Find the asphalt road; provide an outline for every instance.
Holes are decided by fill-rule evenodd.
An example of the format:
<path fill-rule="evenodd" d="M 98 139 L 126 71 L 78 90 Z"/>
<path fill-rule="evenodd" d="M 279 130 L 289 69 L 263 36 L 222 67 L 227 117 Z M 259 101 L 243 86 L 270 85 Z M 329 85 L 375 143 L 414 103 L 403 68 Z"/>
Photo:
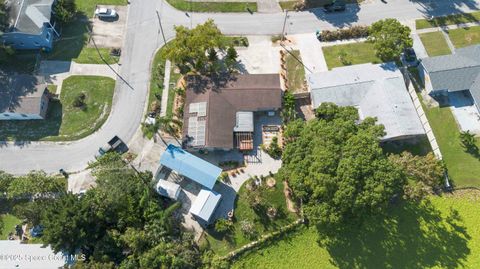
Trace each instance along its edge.
<path fill-rule="evenodd" d="M 38 142 L 0 142 L 0 169 L 15 174 L 22 174 L 32 170 L 43 170 L 47 172 L 57 172 L 61 167 L 67 171 L 78 171 L 84 169 L 99 147 L 115 135 L 119 135 L 124 141 L 129 141 L 138 129 L 144 114 L 150 76 L 150 64 L 156 50 L 164 44 L 163 35 L 167 41 L 174 37 L 174 25 L 196 26 L 211 17 L 225 34 L 281 34 L 285 13 L 271 14 L 216 14 L 198 13 L 188 14 L 174 9 L 163 1 L 157 0 L 131 0 L 128 15 L 125 40 L 122 53 L 120 73 L 123 79 L 117 79 L 116 88 L 111 115 L 101 129 L 90 136 L 78 141 L 62 143 Z M 370 0 L 374 2 L 358 6 L 350 5 L 345 13 L 327 14 L 320 10 L 288 13 L 286 32 L 290 34 L 313 32 L 319 29 L 323 29 L 347 26 L 353 24 L 369 24 L 383 18 L 396 18 L 402 21 L 423 17 L 444 15 L 464 11 L 470 11 L 480 9 L 480 0 L 434 0 L 430 1 L 412 0 L 388 0 L 386 5 L 379 0 Z"/>

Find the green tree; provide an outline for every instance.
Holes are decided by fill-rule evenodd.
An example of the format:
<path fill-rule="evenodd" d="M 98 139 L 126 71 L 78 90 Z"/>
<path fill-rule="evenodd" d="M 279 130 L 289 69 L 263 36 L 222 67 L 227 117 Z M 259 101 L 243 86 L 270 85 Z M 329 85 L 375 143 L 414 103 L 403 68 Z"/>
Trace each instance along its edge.
<path fill-rule="evenodd" d="M 275 159 L 279 159 L 282 155 L 282 150 L 278 142 L 278 137 L 276 136 L 272 138 L 272 139 L 269 146 L 265 150 L 271 157 Z"/>
<path fill-rule="evenodd" d="M 295 110 L 295 98 L 293 94 L 289 91 L 285 91 L 283 98 L 283 106 L 282 113 L 281 113 L 284 123 L 287 123 L 296 119 L 297 115 L 296 111 Z"/>
<path fill-rule="evenodd" d="M 214 227 L 216 232 L 221 233 L 225 233 L 229 231 L 233 228 L 233 223 L 229 220 L 223 218 L 219 218 L 215 223 L 215 225 Z"/>
<path fill-rule="evenodd" d="M 460 139 L 463 146 L 467 149 L 477 149 L 477 147 L 475 143 L 475 135 L 469 132 L 471 131 L 468 130 L 466 131 L 464 131 L 460 132 Z"/>
<path fill-rule="evenodd" d="M 225 63 L 228 69 L 231 71 L 234 69 L 237 62 L 238 53 L 237 52 L 234 47 L 230 45 L 227 50 L 227 53 L 225 59 Z"/>
<path fill-rule="evenodd" d="M 166 48 L 165 54 L 167 58 L 171 60 L 178 65 L 183 74 L 190 70 L 204 73 L 209 70 L 209 65 L 205 64 L 209 62 L 207 54 L 213 50 L 225 48 L 224 41 L 224 37 L 211 18 L 203 24 L 197 25 L 194 29 L 189 29 L 183 26 L 175 26 L 176 38 L 171 41 L 172 44 Z"/>
<path fill-rule="evenodd" d="M 439 189 L 442 184 L 445 169 L 443 163 L 437 159 L 433 153 L 430 153 L 425 156 L 415 156 L 408 152 L 404 152 L 398 156 L 393 154 L 389 156 L 389 160 L 401 168 L 409 180 L 409 184 L 405 185 L 404 193 L 407 198 L 418 200 L 438 189 Z"/>
<path fill-rule="evenodd" d="M 53 13 L 55 14 L 55 18 L 60 22 L 63 23 L 67 23 L 71 21 L 75 18 L 77 12 L 76 7 L 75 0 L 56 0 L 54 5 L 53 8 Z"/>
<path fill-rule="evenodd" d="M 369 42 L 373 43 L 377 56 L 384 61 L 390 61 L 398 59 L 400 55 L 405 48 L 412 47 L 413 41 L 410 35 L 411 31 L 409 27 L 401 24 L 398 20 L 390 18 L 378 21 L 371 25 L 370 30 L 370 34 L 368 38 Z"/>
<path fill-rule="evenodd" d="M 66 182 L 64 178 L 49 176 L 43 171 L 33 171 L 28 174 L 24 176 L 16 177 L 9 185 L 7 191 L 9 198 L 31 196 L 41 194 L 46 194 L 64 192 L 66 189 Z"/>
<path fill-rule="evenodd" d="M 303 200 L 303 209 L 306 217 L 321 227 L 333 230 L 342 224 L 354 221 L 360 221 L 363 216 L 384 211 L 390 199 L 396 194 L 400 193 L 405 183 L 405 178 L 399 169 L 387 159 L 379 145 L 379 140 L 384 134 L 383 126 L 375 124 L 375 120 L 368 118 L 358 125 L 358 112 L 353 107 L 339 107 L 333 104 L 323 103 L 317 110 L 317 119 L 301 124 L 296 121 L 292 122 L 294 128 L 287 125 L 288 135 L 288 141 L 282 156 L 283 163 L 278 175 L 280 179 L 288 181 L 292 189 L 295 198 Z"/>

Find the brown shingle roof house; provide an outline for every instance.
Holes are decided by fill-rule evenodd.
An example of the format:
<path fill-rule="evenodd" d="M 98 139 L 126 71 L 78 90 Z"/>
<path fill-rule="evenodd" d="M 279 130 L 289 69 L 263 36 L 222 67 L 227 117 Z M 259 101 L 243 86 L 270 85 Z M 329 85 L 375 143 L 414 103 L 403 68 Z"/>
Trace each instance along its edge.
<path fill-rule="evenodd" d="M 201 76 L 188 76 L 184 114 L 183 137 L 183 146 L 187 148 L 202 148 L 230 150 L 234 148 L 238 139 L 251 138 L 253 133 L 253 116 L 255 112 L 275 111 L 281 108 L 282 102 L 282 92 L 280 84 L 280 78 L 278 74 L 248 74 L 244 75 L 234 75 L 222 81 L 209 79 Z"/>
<path fill-rule="evenodd" d="M 45 119 L 47 112 L 49 100 L 49 94 L 46 83 L 42 77 L 27 75 L 13 75 L 4 73 L 0 73 L 0 120 L 20 120 Z"/>

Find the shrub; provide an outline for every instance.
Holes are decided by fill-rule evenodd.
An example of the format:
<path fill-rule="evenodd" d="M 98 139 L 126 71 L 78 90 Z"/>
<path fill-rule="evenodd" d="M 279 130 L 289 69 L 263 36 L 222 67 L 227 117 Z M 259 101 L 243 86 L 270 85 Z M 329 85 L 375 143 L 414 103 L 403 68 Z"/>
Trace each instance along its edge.
<path fill-rule="evenodd" d="M 233 223 L 229 220 L 223 218 L 216 220 L 214 228 L 216 232 L 221 233 L 225 233 L 229 231 L 233 228 Z"/>
<path fill-rule="evenodd" d="M 72 21 L 76 14 L 76 5 L 74 0 L 57 0 L 54 5 L 53 8 L 53 14 L 55 14 L 55 18 L 60 22 L 63 23 L 67 23 L 71 21 Z"/>
<path fill-rule="evenodd" d="M 275 43 L 276 42 L 280 41 L 282 39 L 282 35 L 275 35 L 271 36 L 271 42 Z"/>
<path fill-rule="evenodd" d="M 83 92 L 81 92 L 75 97 L 72 103 L 73 107 L 78 108 L 84 108 L 86 105 L 85 101 L 86 99 L 86 94 Z"/>
<path fill-rule="evenodd" d="M 229 176 L 227 172 L 222 172 L 219 177 L 219 180 L 223 182 L 225 182 L 229 180 Z"/>
<path fill-rule="evenodd" d="M 247 219 L 240 221 L 241 230 L 244 236 L 250 239 L 256 238 L 258 236 L 258 232 L 257 232 L 253 223 L 253 222 Z"/>
<path fill-rule="evenodd" d="M 275 137 L 273 137 L 271 142 L 268 148 L 264 146 L 263 147 L 262 149 L 273 158 L 275 159 L 279 159 L 280 158 L 282 154 L 282 150 L 279 145 L 278 143 L 278 139 L 275 135 Z"/>
<path fill-rule="evenodd" d="M 353 26 L 349 28 L 345 28 L 332 31 L 328 30 L 323 30 L 321 33 L 321 40 L 324 41 L 332 41 L 348 39 L 357 38 L 364 38 L 369 36 L 369 27 L 367 26 Z"/>

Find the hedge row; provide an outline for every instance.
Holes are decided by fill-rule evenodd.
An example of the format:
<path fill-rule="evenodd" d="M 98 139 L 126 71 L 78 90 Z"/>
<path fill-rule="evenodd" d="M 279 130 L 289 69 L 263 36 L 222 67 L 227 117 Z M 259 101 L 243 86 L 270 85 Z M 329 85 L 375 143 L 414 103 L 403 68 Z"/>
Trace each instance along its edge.
<path fill-rule="evenodd" d="M 321 41 L 332 41 L 349 39 L 358 38 L 363 38 L 368 37 L 369 33 L 369 26 L 353 26 L 349 28 L 345 28 L 333 31 L 327 30 L 323 30 L 320 37 Z"/>

